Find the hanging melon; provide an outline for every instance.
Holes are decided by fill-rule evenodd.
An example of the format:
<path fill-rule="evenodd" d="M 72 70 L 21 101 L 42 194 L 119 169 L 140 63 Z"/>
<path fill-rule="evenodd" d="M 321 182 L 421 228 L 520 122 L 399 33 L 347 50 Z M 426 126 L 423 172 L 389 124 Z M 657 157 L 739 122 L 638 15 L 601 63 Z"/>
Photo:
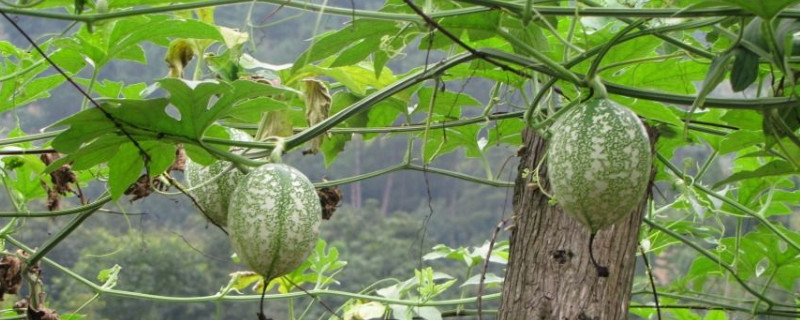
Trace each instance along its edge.
<path fill-rule="evenodd" d="M 652 159 L 650 144 L 647 132 L 638 117 L 628 109 L 620 106 L 608 99 L 595 97 L 576 107 L 558 119 L 552 128 L 552 136 L 548 143 L 549 147 L 547 162 L 548 176 L 555 198 L 564 211 L 588 227 L 593 233 L 620 220 L 632 212 L 640 202 L 646 191 L 649 183 Z"/>
<path fill-rule="evenodd" d="M 230 206 L 228 210 L 228 227 L 231 243 L 240 260 L 254 271 L 265 277 L 267 281 L 283 275 L 298 267 L 307 257 L 317 242 L 322 211 L 319 198 L 312 183 L 299 171 L 291 166 L 279 163 L 271 163 L 253 169 L 240 183 L 230 197 Z"/>
<path fill-rule="evenodd" d="M 218 225 L 224 227 L 227 225 L 229 198 L 240 180 L 245 176 L 240 171 L 234 168 L 212 182 L 206 183 L 208 180 L 213 179 L 219 175 L 230 166 L 230 162 L 220 160 L 208 166 L 202 166 L 187 159 L 185 171 L 185 177 L 187 185 L 191 188 L 205 183 L 204 185 L 194 188 L 190 193 L 197 201 L 200 206 L 209 218 Z M 253 141 L 253 139 L 248 133 L 233 129 L 227 129 L 232 140 L 245 141 Z"/>

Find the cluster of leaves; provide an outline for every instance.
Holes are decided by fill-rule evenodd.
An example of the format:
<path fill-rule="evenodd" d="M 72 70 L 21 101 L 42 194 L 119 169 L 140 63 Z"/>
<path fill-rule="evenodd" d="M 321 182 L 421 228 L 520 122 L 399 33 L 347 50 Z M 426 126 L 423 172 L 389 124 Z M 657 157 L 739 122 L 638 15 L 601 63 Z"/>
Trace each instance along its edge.
<path fill-rule="evenodd" d="M 515 1 L 429 1 L 424 8 L 436 25 L 422 24 L 406 1 L 390 0 L 371 16 L 358 17 L 342 29 L 319 34 L 291 66 L 276 66 L 243 53 L 249 35 L 214 24 L 213 9 L 142 15 L 133 13 L 110 20 L 101 20 L 39 43 L 49 59 L 100 99 L 97 104 L 56 122 L 51 128 L 68 127 L 43 146 L 66 155 L 48 166 L 30 154 L 3 157 L 3 182 L 18 210 L 25 211 L 28 203 L 45 196 L 42 175 L 70 162 L 79 182 L 107 179 L 111 198 L 117 200 L 144 172 L 154 177 L 166 171 L 174 161 L 177 144 L 183 144 L 190 159 L 205 165 L 222 158 L 242 165 L 257 165 L 263 162 L 227 152 L 225 147 L 232 144 L 222 125 L 258 129 L 256 137 L 285 136 L 291 148 L 324 135 L 325 129 L 362 132 L 366 141 L 380 136 L 376 132 L 401 132 L 400 123 L 413 128 L 411 138 L 422 141 L 418 152 L 407 150 L 426 165 L 455 150 L 486 162 L 486 182 L 496 181 L 487 157 L 501 145 L 519 146 L 525 124 L 523 113 L 546 135 L 546 124 L 565 101 L 580 99 L 588 90 L 574 80 L 596 70 L 609 89 L 610 98 L 636 112 L 660 132 L 656 178 L 660 193 L 641 238 L 648 255 L 681 255 L 686 245 L 702 254 L 690 256 L 689 269 L 678 272 L 679 280 L 659 289 L 689 299 L 704 295 L 698 292 L 728 289 L 728 279 L 756 298 L 723 306 L 733 311 L 786 312 L 795 302 L 782 302 L 770 297 L 790 297 L 800 277 L 800 235 L 790 227 L 797 209 L 800 162 L 800 109 L 797 105 L 797 45 L 793 35 L 799 29 L 797 20 L 777 16 L 797 1 L 638 1 L 638 7 L 674 9 L 676 18 L 695 10 L 735 5 L 758 18 L 715 17 L 692 20 L 641 20 L 640 30 L 625 30 L 629 22 L 613 18 L 533 16 Z M 50 66 L 39 53 L 1 41 L 0 112 L 47 98 L 66 78 L 48 71 Z M 168 48 L 169 78 L 134 84 L 96 79 L 98 72 L 114 60 L 147 64 L 144 42 Z M 342 268 L 335 248 L 325 252 L 324 243 L 298 271 L 265 285 L 287 293 L 291 283 L 324 287 L 334 282 L 331 274 Z M 388 298 L 429 300 L 447 289 L 454 281 L 422 268 L 413 279 L 376 292 Z M 401 75 L 387 67 L 414 50 L 442 51 L 448 56 L 442 64 L 427 59 Z M 468 268 L 466 284 L 476 282 L 472 270 L 480 261 L 481 251 L 440 247 L 427 257 L 463 260 Z M 317 142 L 328 166 L 336 159 L 352 136 L 334 133 Z M 123 13 L 133 7 L 168 10 L 165 1 L 128 0 L 108 2 L 110 12 Z M 31 11 L 61 6 L 81 14 L 106 8 L 86 3 L 60 0 L 39 2 Z M 712 155 L 690 159 L 681 169 L 670 161 L 691 146 L 703 146 Z M 389 305 L 396 317 L 418 316 L 435 318 L 433 309 Z M 734 92 L 744 92 L 742 99 L 711 97 L 727 79 Z M 197 65 L 192 81 L 180 78 L 193 57 Z M 239 276 L 236 288 L 247 287 L 258 278 Z M 92 67 L 92 79 L 76 77 L 86 66 Z M 273 144 L 258 142 L 247 146 L 268 151 Z M 8 142 L 17 148 L 34 149 L 32 143 Z M 500 276 L 487 275 L 487 285 L 498 284 Z M 7 139 L 26 137 L 18 129 L 8 134 Z M 492 88 L 487 94 L 469 91 L 471 87 Z M 405 18 L 375 20 L 374 15 Z M 310 127 L 295 136 L 292 128 Z M 447 64 L 469 55 L 468 62 Z M 381 309 L 374 303 L 363 305 L 371 310 Z M 581 6 L 593 6 L 592 1 L 579 1 Z M 427 71 L 446 65 L 432 75 Z M 458 38 L 457 43 L 441 29 Z"/>
<path fill-rule="evenodd" d="M 486 256 L 490 256 L 490 262 L 506 265 L 508 257 L 508 241 L 498 242 L 490 253 L 488 240 L 484 245 L 470 249 L 464 247 L 452 248 L 440 244 L 434 247 L 432 251 L 422 258 L 427 261 L 445 259 L 463 262 L 466 267 L 466 275 L 460 287 L 463 295 L 466 289 L 473 289 L 477 287 L 483 275 L 487 278 L 482 282 L 488 290 L 503 284 L 503 278 L 491 273 L 472 275 L 472 270 L 477 266 L 483 264 Z M 415 268 L 413 277 L 393 285 L 375 290 L 376 294 L 389 299 L 413 301 L 422 304 L 442 295 L 460 280 L 446 273 L 434 271 L 430 266 L 421 270 Z M 390 313 L 396 319 L 411 319 L 418 317 L 428 320 L 442 319 L 442 312 L 439 308 L 431 306 L 413 306 L 394 304 L 386 304 L 375 301 L 362 301 L 351 299 L 343 307 L 345 311 L 344 319 L 366 319 L 383 317 Z"/>

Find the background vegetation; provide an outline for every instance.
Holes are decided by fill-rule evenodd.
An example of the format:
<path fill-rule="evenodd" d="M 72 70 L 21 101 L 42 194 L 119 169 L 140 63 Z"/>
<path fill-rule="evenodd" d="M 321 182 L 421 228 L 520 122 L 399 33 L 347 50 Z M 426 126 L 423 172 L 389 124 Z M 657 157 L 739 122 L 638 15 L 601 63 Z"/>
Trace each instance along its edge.
<path fill-rule="evenodd" d="M 797 170 L 800 159 L 800 145 L 795 142 L 799 122 L 794 83 L 796 55 L 792 55 L 794 20 L 790 27 L 775 27 L 790 47 L 779 41 L 759 51 L 746 43 L 760 44 L 744 28 L 756 14 L 770 18 L 793 2 L 780 0 L 754 9 L 739 1 L 710 2 L 698 7 L 690 1 L 608 1 L 609 17 L 548 16 L 548 20 L 517 14 L 527 1 L 418 1 L 429 13 L 497 5 L 501 10 L 437 20 L 446 27 L 458 31 L 471 46 L 532 55 L 518 44 L 488 31 L 499 23 L 560 64 L 606 44 L 626 27 L 616 18 L 637 17 L 636 10 L 671 9 L 687 16 L 674 22 L 664 15 L 641 23 L 649 30 L 661 30 L 683 46 L 653 35 L 615 44 L 602 62 L 600 75 L 613 83 L 627 86 L 611 97 L 635 111 L 663 133 L 657 149 L 666 161 L 658 162 L 653 205 L 641 237 L 641 250 L 647 254 L 667 319 L 740 319 L 760 316 L 798 317 L 796 287 L 800 272 Z M 343 185 L 344 203 L 322 227 L 322 237 L 346 264 L 329 289 L 357 293 L 377 282 L 380 289 L 416 276 L 414 270 L 430 266 L 459 280 L 434 300 L 475 296 L 476 285 L 459 286 L 478 271 L 459 260 L 489 240 L 497 222 L 512 215 L 510 188 L 486 186 L 431 173 L 407 170 Z M 48 253 L 47 258 L 92 281 L 114 265 L 122 266 L 114 289 L 165 296 L 190 297 L 212 295 L 228 284 L 231 273 L 244 268 L 233 261 L 226 236 L 201 217 L 185 195 L 153 195 L 133 203 L 124 198 L 103 207 Z M 348 27 L 354 35 L 387 23 L 361 17 L 353 27 L 347 14 L 323 14 L 290 6 L 246 2 L 214 8 L 212 25 L 236 28 L 251 35 L 240 48 L 258 60 L 275 65 L 291 63 L 331 67 L 327 57 L 349 57 L 351 65 L 373 66 L 379 52 L 389 53 L 388 70 L 400 80 L 409 78 L 408 73 L 466 51 L 439 34 L 431 39 L 423 22 L 368 35 L 383 42 L 359 53 L 349 49 Z M 141 90 L 169 72 L 164 60 L 171 37 L 134 44 L 142 50 L 121 51 L 99 67 L 87 49 L 69 41 L 90 36 L 87 25 L 40 17 L 24 12 L 74 13 L 74 2 L 49 1 L 30 8 L 0 7 L 49 52 L 62 52 L 53 58 L 84 87 L 93 86 L 95 96 L 107 96 L 113 81 Z M 7 77 L 39 60 L 24 36 L 7 24 L 0 24 L 0 79 L 0 126 L 8 139 L 37 133 L 48 125 L 84 110 L 90 103 L 45 63 L 25 75 Z M 109 294 L 93 298 L 94 292 L 73 276 L 46 264 L 44 270 L 48 306 L 74 318 L 103 319 L 254 318 L 257 300 L 192 303 Z M 383 118 L 376 114 L 364 126 L 382 126 L 444 121 L 481 116 L 486 105 L 498 114 L 525 111 L 542 83 L 561 75 L 541 74 L 523 80 L 477 62 L 446 74 L 438 111 Z M 319 155 L 300 155 L 300 146 L 283 160 L 299 168 L 314 181 L 342 179 L 403 162 L 409 137 L 433 145 L 449 140 L 436 130 L 423 133 L 355 136 L 341 153 L 332 152 L 345 141 L 330 138 Z M 514 181 L 519 175 L 515 155 L 523 122 L 517 119 L 470 128 L 489 141 L 489 147 L 475 152 L 478 141 L 448 142 L 433 167 L 484 177 L 488 166 L 497 181 Z M 0 194 L 0 211 L 47 211 L 46 192 L 39 183 L 44 166 L 37 157 L 8 154 L 3 159 L 4 185 L 10 192 Z M 45 243 L 71 222 L 71 217 L 2 219 L 14 228 L 13 238 L 32 247 Z M 636 275 L 631 313 L 643 318 L 656 318 L 650 279 L 642 263 Z M 330 73 L 319 75 L 334 91 L 334 112 L 339 101 L 354 102 L 383 88 L 373 82 L 362 91 Z M 403 1 L 329 1 L 317 6 L 412 14 Z M 730 70 L 749 70 L 734 53 L 743 47 L 756 52 L 755 84 L 746 83 L 744 92 L 733 93 Z M 107 166 L 101 165 L 77 173 L 88 199 L 97 199 L 106 189 Z M 278 320 L 300 315 L 311 299 L 302 295 L 294 300 L 269 300 L 266 314 Z M 167 1 L 109 1 L 111 12 L 124 12 L 126 7 L 156 7 Z M 470 249 L 435 260 L 424 259 L 436 244 Z M 591 7 L 590 1 L 535 1 L 536 8 Z M 16 143 L 5 141 L 2 150 L 50 148 L 52 140 Z M 581 87 L 561 78 L 558 85 L 569 98 L 581 97 Z M 497 309 L 497 283 L 486 290 L 485 309 Z M 784 97 L 795 106 L 769 110 L 770 97 Z M 770 114 L 775 110 L 790 132 L 777 133 Z M 348 301 L 343 295 L 323 295 L 325 301 L 336 308 Z M 711 107 L 746 105 L 744 109 L 690 109 L 693 102 L 701 107 L 706 99 Z M 318 57 L 300 61 L 304 57 L 326 38 Z M 457 105 L 446 93 L 463 97 L 455 115 L 445 109 Z M 414 159 L 433 157 L 416 146 L 411 154 Z M 386 43 L 384 36 L 401 33 L 402 43 Z M 78 198 L 62 199 L 64 209 L 79 206 Z M 327 314 L 316 303 L 308 319 Z M 588 72 L 590 61 L 578 63 L 572 71 Z M 186 67 L 186 78 L 192 78 L 198 58 Z M 496 263 L 489 271 L 502 277 L 503 263 Z M 692 12 L 712 9 L 709 17 L 691 17 Z M 426 101 L 423 92 L 401 105 Z M 436 90 L 434 81 L 427 81 L 419 92 Z M 651 100 L 634 90 L 657 90 Z M 794 19 L 800 15 L 789 8 L 781 18 Z M 221 76 L 201 68 L 201 79 Z M 491 136 L 492 128 L 509 128 L 506 134 Z M 227 48 L 219 44 L 207 51 L 222 54 Z M 94 32 L 103 32 L 104 21 L 93 23 Z M 681 95 L 678 107 L 665 99 Z M 83 15 L 97 13 L 89 2 Z M 6 309 L 18 299 L 6 296 Z M 8 253 L 15 251 L 15 243 L 6 243 Z M 554 106 L 563 101 L 556 97 L 547 101 Z M 240 292 L 254 294 L 247 285 Z M 537 23 L 521 25 L 526 18 Z"/>

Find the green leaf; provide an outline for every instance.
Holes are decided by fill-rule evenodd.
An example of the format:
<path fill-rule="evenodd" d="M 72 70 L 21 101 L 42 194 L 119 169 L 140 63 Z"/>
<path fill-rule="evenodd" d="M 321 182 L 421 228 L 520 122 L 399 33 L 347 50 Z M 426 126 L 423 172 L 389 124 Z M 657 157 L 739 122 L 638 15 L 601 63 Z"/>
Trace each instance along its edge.
<path fill-rule="evenodd" d="M 245 123 L 254 123 L 258 122 L 261 116 L 265 112 L 287 110 L 290 108 L 285 102 L 276 100 L 269 97 L 259 97 L 252 99 L 243 101 L 235 104 L 232 111 L 225 117 L 227 118 Z"/>
<path fill-rule="evenodd" d="M 113 200 L 119 199 L 123 194 L 141 175 L 141 170 L 144 165 L 144 161 L 140 152 L 132 143 L 126 143 L 121 145 L 118 152 L 108 163 L 109 169 L 109 180 L 108 182 L 111 195 Z"/>
<path fill-rule="evenodd" d="M 184 146 L 187 156 L 192 160 L 204 166 L 210 165 L 217 161 L 216 157 L 212 155 L 201 146 L 193 144 L 184 144 Z M 229 139 L 230 136 L 227 130 L 222 126 L 214 124 L 208 128 L 205 134 L 205 137 L 211 137 L 225 139 Z"/>
<path fill-rule="evenodd" d="M 753 13 L 767 20 L 772 18 L 784 9 L 792 5 L 800 2 L 799 0 L 775 0 L 761 1 L 739 0 L 721 0 L 723 1 L 735 5 Z"/>
<path fill-rule="evenodd" d="M 724 115 L 719 118 L 727 124 L 734 126 L 740 129 L 753 130 L 761 130 L 762 128 L 763 117 L 762 117 L 761 113 L 753 110 L 727 110 Z"/>
<path fill-rule="evenodd" d="M 672 125 L 681 127 L 685 124 L 678 116 L 676 113 L 677 109 L 675 107 L 666 105 L 662 103 L 640 99 L 636 99 L 612 94 L 611 99 L 630 109 L 640 116 L 646 119 L 663 123 L 672 124 Z"/>
<path fill-rule="evenodd" d="M 495 126 L 488 129 L 488 141 L 486 145 L 483 149 L 487 151 L 487 147 L 498 146 L 501 144 L 507 144 L 513 146 L 518 146 L 522 144 L 522 134 L 526 126 L 523 120 L 518 118 L 514 118 L 510 119 L 505 119 L 496 122 Z"/>
<path fill-rule="evenodd" d="M 361 112 L 345 120 L 339 127 L 355 128 L 364 127 L 383 127 L 392 125 L 401 113 L 405 113 L 406 103 L 391 97 L 372 106 L 369 110 Z M 344 150 L 346 143 L 351 140 L 351 135 L 347 134 L 333 134 L 332 136 L 324 140 L 320 148 L 325 158 L 325 167 L 330 166 L 336 158 L 340 152 Z M 335 114 L 345 108 L 355 103 L 364 96 L 340 91 L 333 95 L 330 114 Z M 363 134 L 363 140 L 369 140 L 379 135 L 375 133 Z"/>
<path fill-rule="evenodd" d="M 378 38 L 368 38 L 342 51 L 330 65 L 332 67 L 336 67 L 353 65 L 365 60 L 370 55 L 379 50 L 382 39 Z"/>
<path fill-rule="evenodd" d="M 466 248 L 460 247 L 456 249 L 449 247 L 445 245 L 440 244 L 433 247 L 433 251 L 423 256 L 423 260 L 434 260 L 442 258 L 458 261 L 464 262 L 467 267 L 473 267 L 483 260 L 479 255 L 474 255 L 469 252 Z"/>
<path fill-rule="evenodd" d="M 747 241 L 752 241 L 758 244 L 758 253 L 769 260 L 776 268 L 781 268 L 786 265 L 795 264 L 800 263 L 800 251 L 792 247 L 787 247 L 784 241 L 773 231 L 765 227 L 759 227 L 754 231 L 747 233 L 743 239 Z M 781 225 L 775 225 L 774 228 L 779 232 L 794 242 L 800 242 L 800 234 L 792 230 L 789 230 Z M 753 254 L 751 251 L 747 254 Z"/>
<path fill-rule="evenodd" d="M 450 120 L 458 119 L 461 115 L 461 108 L 469 106 L 481 106 L 481 103 L 466 93 L 458 93 L 450 91 L 438 91 L 434 93 L 435 88 L 427 87 L 422 87 L 417 93 L 419 99 L 418 105 L 415 111 L 427 112 L 432 99 L 436 99 L 434 102 L 432 112 L 435 114 L 441 115 Z"/>
<path fill-rule="evenodd" d="M 376 79 L 376 73 L 368 67 L 363 65 L 355 65 L 330 68 L 310 65 L 300 70 L 299 74 L 294 76 L 310 77 L 319 76 L 328 76 L 345 86 L 354 93 L 361 95 L 367 94 L 368 89 L 380 89 L 389 85 L 396 81 L 396 77 L 388 70 L 380 73 L 380 77 Z"/>
<path fill-rule="evenodd" d="M 86 62 L 79 53 L 72 50 L 57 50 L 49 55 L 50 59 L 63 70 L 67 72 L 72 74 L 76 74 L 86 66 Z"/>
<path fill-rule="evenodd" d="M 443 18 L 439 23 L 442 27 L 456 34 L 462 32 L 466 32 L 470 41 L 478 41 L 497 36 L 496 30 L 500 24 L 500 11 L 489 11 L 469 14 L 463 14 L 451 17 Z M 439 37 L 446 38 L 440 35 Z"/>
<path fill-rule="evenodd" d="M 726 273 L 717 263 L 704 256 L 698 255 L 696 259 L 692 263 L 684 279 L 684 280 L 691 281 L 692 287 L 696 290 L 702 290 L 705 283 L 710 277 L 717 276 L 722 276 Z"/>
<path fill-rule="evenodd" d="M 657 55 L 657 48 L 663 43 L 654 37 L 641 37 L 615 45 L 611 48 L 602 61 L 601 67 L 617 63 L 621 63 L 633 60 Z M 594 38 L 594 41 L 602 40 L 602 42 L 598 42 L 597 45 L 605 44 L 606 41 L 610 40 L 616 34 L 617 30 L 611 23 L 608 27 L 608 33 L 604 34 L 602 38 Z M 629 64 L 634 67 L 637 64 Z M 605 32 L 606 28 L 602 30 Z M 668 61 L 667 63 L 673 63 Z"/>
<path fill-rule="evenodd" d="M 145 41 L 149 41 L 161 45 L 168 45 L 168 38 L 176 38 L 209 39 L 224 42 L 225 40 L 220 31 L 216 26 L 196 20 L 174 19 L 167 15 L 151 15 L 149 16 L 140 16 L 134 19 L 126 19 L 117 21 L 108 39 L 109 46 L 107 51 L 109 57 L 114 57 L 123 52 Z M 146 19 L 140 19 L 139 17 L 146 17 Z"/>
<path fill-rule="evenodd" d="M 695 92 L 695 87 L 693 82 L 704 79 L 706 72 L 705 66 L 691 61 L 668 60 L 663 62 L 647 62 L 639 63 L 619 68 L 611 69 L 601 72 L 602 78 L 613 82 L 625 85 L 632 86 L 642 89 L 655 89 L 682 94 L 691 94 Z M 681 79 L 681 81 L 675 81 L 675 79 Z"/>
<path fill-rule="evenodd" d="M 108 135 L 100 137 L 91 144 L 59 159 L 55 161 L 44 170 L 49 173 L 65 164 L 72 162 L 72 168 L 75 170 L 85 170 L 99 164 L 107 161 L 116 155 L 120 145 L 131 141 L 125 137 Z"/>
<path fill-rule="evenodd" d="M 798 279 L 800 279 L 800 263 L 794 263 L 794 264 L 782 267 L 779 269 L 777 271 L 774 278 L 776 283 L 780 286 L 786 290 L 790 292 L 796 292 L 795 288 Z"/>
<path fill-rule="evenodd" d="M 796 107 L 792 108 L 786 108 L 779 110 L 761 110 L 764 117 L 763 122 L 763 130 L 767 138 L 766 140 L 768 148 L 774 145 L 780 140 L 786 137 L 793 138 L 789 140 L 797 146 L 800 147 L 800 142 L 797 142 L 797 134 L 795 133 L 800 127 L 800 107 Z"/>
<path fill-rule="evenodd" d="M 113 132 L 116 128 L 113 122 L 109 121 L 105 114 L 99 109 L 88 109 L 58 122 L 52 125 L 54 127 L 69 125 L 70 128 L 61 133 L 53 139 L 52 145 L 57 151 L 67 154 L 78 151 L 85 143 L 89 143 L 96 138 L 105 134 Z M 149 103 L 156 103 L 162 108 L 166 106 L 166 102 L 163 98 Z M 101 107 L 105 109 L 110 109 L 111 105 L 104 103 Z"/>
<path fill-rule="evenodd" d="M 506 83 L 515 87 L 520 88 L 525 84 L 527 80 L 515 74 L 493 68 L 487 68 L 483 67 L 479 64 L 472 63 L 470 64 L 462 64 L 448 70 L 448 72 L 442 76 L 442 80 L 447 81 L 451 81 L 454 79 L 464 79 L 476 77 L 480 77 L 491 80 Z"/>
<path fill-rule="evenodd" d="M 309 48 L 296 59 L 292 69 L 292 73 L 296 73 L 300 68 L 305 66 L 310 63 L 333 56 L 343 49 L 358 45 L 363 41 L 369 41 L 371 45 L 375 39 L 381 39 L 385 36 L 392 36 L 400 31 L 400 27 L 399 23 L 391 21 L 354 20 L 351 27 L 344 28 L 340 30 L 330 32 L 317 36 Z M 369 45 L 365 47 L 361 47 L 357 50 L 365 50 L 371 48 Z M 358 54 L 363 52 L 350 52 L 348 55 Z M 350 57 L 344 59 L 354 60 Z"/>
<path fill-rule="evenodd" d="M 707 312 L 705 318 L 704 316 L 703 320 L 726 320 L 728 319 L 725 311 L 717 310 L 712 310 L 708 312 Z"/>
<path fill-rule="evenodd" d="M 779 180 L 785 179 L 779 176 L 775 177 L 768 176 L 757 179 L 746 179 L 738 181 L 736 185 L 737 189 L 735 195 L 735 199 L 740 203 L 755 208 L 756 202 L 765 192 L 772 188 L 780 186 Z M 750 157 L 746 158 L 739 157 L 734 161 L 734 172 L 746 172 L 760 168 L 763 164 L 760 159 Z M 735 210 L 726 204 L 723 204 L 723 209 L 728 210 Z"/>
<path fill-rule="evenodd" d="M 481 156 L 482 152 L 479 142 L 479 133 L 482 127 L 477 124 L 463 126 L 444 128 L 430 129 L 428 133 L 428 138 L 424 148 L 424 160 L 428 163 L 443 155 L 463 148 L 467 157 L 477 157 Z M 423 136 L 425 132 L 422 132 L 418 135 Z"/>
<path fill-rule="evenodd" d="M 73 51 L 87 57 L 93 61 L 96 68 L 100 68 L 113 59 L 128 60 L 146 64 L 146 56 L 144 50 L 140 45 L 144 42 L 150 42 L 162 46 L 167 46 L 172 38 L 202 39 L 225 42 L 227 38 L 222 33 L 221 28 L 211 24 L 192 19 L 178 19 L 168 15 L 143 15 L 114 20 L 113 25 L 103 25 L 110 27 L 109 31 L 90 33 L 87 28 L 81 29 L 74 37 L 59 39 L 55 41 L 59 47 Z"/>
<path fill-rule="evenodd" d="M 751 51 L 743 48 L 737 48 L 732 51 L 735 58 L 729 81 L 734 92 L 741 92 L 751 85 L 758 78 L 759 56 Z"/>
<path fill-rule="evenodd" d="M 82 30 L 72 38 L 60 38 L 55 40 L 54 44 L 66 51 L 71 51 L 75 54 L 78 54 L 91 60 L 97 67 L 101 67 L 108 60 L 107 50 L 100 39 L 95 39 L 86 31 Z"/>
<path fill-rule="evenodd" d="M 66 313 L 64 314 L 59 314 L 59 319 L 64 320 L 78 320 L 82 319 L 86 317 L 86 315 L 71 313 Z"/>
<path fill-rule="evenodd" d="M 139 99 L 144 98 L 143 94 L 147 84 L 141 83 L 132 84 L 127 86 L 122 82 L 112 81 L 104 78 L 102 81 L 96 81 L 92 87 L 92 91 L 106 98 L 114 99 L 118 98 Z M 73 80 L 82 85 L 87 86 L 89 85 L 90 81 L 89 79 L 77 78 L 73 78 Z"/>
<path fill-rule="evenodd" d="M 320 149 L 324 156 L 325 161 L 324 162 L 326 168 L 328 168 L 342 151 L 344 151 L 346 143 L 351 140 L 351 135 L 339 134 L 335 134 L 328 138 L 323 141 Z"/>
<path fill-rule="evenodd" d="M 535 49 L 544 52 L 551 51 L 546 34 L 538 24 L 528 24 L 526 27 L 519 19 L 513 18 L 509 15 L 503 15 L 503 26 L 509 29 L 511 35 L 519 39 L 522 43 L 526 43 Z M 515 52 L 519 54 L 525 54 L 526 51 L 517 47 L 514 43 L 512 43 Z"/>
<path fill-rule="evenodd" d="M 6 183 L 22 203 L 38 198 L 46 197 L 46 192 L 42 187 L 43 178 L 41 174 L 45 166 L 36 156 L 30 155 L 21 155 L 17 156 L 0 156 L 2 160 L 1 167 L 7 170 L 13 170 L 14 174 L 13 178 L 9 177 L 2 180 L 5 185 Z M 12 149 L 12 147 L 6 149 Z"/>
<path fill-rule="evenodd" d="M 339 253 L 336 247 L 327 248 L 327 243 L 322 239 L 318 239 L 317 243 L 314 250 L 308 259 L 310 263 L 310 270 L 316 273 L 318 286 L 327 285 L 332 283 L 339 284 L 339 282 L 329 276 L 335 274 L 347 264 L 347 262 L 339 260 Z"/>
<path fill-rule="evenodd" d="M 170 97 L 144 100 L 128 99 L 111 99 L 104 102 L 102 108 L 129 134 L 136 139 L 166 139 L 176 142 L 190 141 L 197 145 L 215 121 L 226 117 L 235 112 L 238 106 L 251 107 L 244 101 L 272 95 L 295 94 L 291 91 L 247 80 L 239 80 L 232 82 L 187 82 L 177 79 L 162 79 L 157 84 L 168 93 Z M 118 127 L 98 108 L 91 108 L 55 123 L 52 127 L 69 126 L 69 128 L 57 136 L 53 141 L 53 147 L 60 152 L 69 154 L 90 146 L 94 139 L 107 134 L 118 132 Z M 176 111 L 178 115 L 170 115 L 167 111 L 168 105 Z M 224 138 L 228 135 L 219 129 L 216 135 Z"/>
<path fill-rule="evenodd" d="M 99 272 L 96 278 L 103 283 L 103 287 L 111 288 L 115 286 L 118 282 L 120 273 L 122 269 L 120 265 L 116 264 L 110 268 L 104 269 Z"/>
<path fill-rule="evenodd" d="M 782 160 L 774 160 L 754 170 L 744 171 L 737 172 L 718 182 L 714 185 L 714 189 L 720 186 L 747 179 L 751 179 L 767 177 L 788 175 L 798 173 L 798 170 L 791 164 Z"/>
<path fill-rule="evenodd" d="M 504 280 L 505 279 L 492 273 L 489 272 L 485 274 L 485 279 L 483 283 L 485 288 L 489 288 L 501 286 Z M 477 286 L 480 284 L 481 274 L 476 274 L 465 281 L 460 287 L 471 286 Z"/>
<path fill-rule="evenodd" d="M 27 82 L 23 87 L 18 88 L 19 91 L 15 95 L 11 97 L 10 106 L 20 106 L 42 99 L 50 97 L 50 91 L 62 84 L 66 80 L 60 73 L 48 76 L 40 77 Z"/>
<path fill-rule="evenodd" d="M 759 131 L 747 130 L 738 130 L 728 135 L 716 145 L 716 149 L 721 155 L 747 148 L 763 141 L 763 133 Z"/>
<path fill-rule="evenodd" d="M 149 168 L 149 173 L 151 177 L 155 176 L 164 172 L 172 165 L 175 159 L 177 147 L 173 144 L 165 143 L 157 141 L 145 141 L 141 142 L 141 146 L 150 157 Z"/>
<path fill-rule="evenodd" d="M 64 82 L 65 78 L 58 74 L 40 75 L 50 67 L 47 63 L 43 63 L 38 53 L 30 53 L 15 47 L 9 43 L 0 43 L 0 51 L 4 59 L 0 61 L 0 75 L 15 75 L 0 83 L 0 112 L 4 111 L 42 99 L 50 97 L 50 91 Z M 66 53 L 57 51 L 51 55 L 63 60 Z M 42 50 L 47 50 L 51 42 L 46 42 L 41 45 Z M 34 66 L 35 62 L 39 64 Z"/>
<path fill-rule="evenodd" d="M 733 57 L 732 52 L 726 52 L 725 54 L 713 58 L 700 90 L 697 94 L 691 106 L 689 114 L 687 117 L 691 117 L 695 110 L 696 110 L 704 105 L 706 97 L 724 80 L 727 74 L 729 62 Z"/>

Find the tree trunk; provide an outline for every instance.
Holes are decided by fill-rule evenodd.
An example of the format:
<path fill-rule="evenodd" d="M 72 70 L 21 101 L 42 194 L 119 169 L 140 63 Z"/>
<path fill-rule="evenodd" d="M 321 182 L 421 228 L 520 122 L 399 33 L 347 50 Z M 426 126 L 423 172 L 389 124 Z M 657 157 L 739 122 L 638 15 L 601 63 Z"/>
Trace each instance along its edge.
<path fill-rule="evenodd" d="M 519 176 L 516 183 L 513 201 L 515 215 L 511 241 L 510 256 L 498 319 L 505 320 L 537 320 L 542 319 L 565 320 L 581 320 L 598 319 L 607 320 L 626 319 L 634 272 L 638 233 L 647 201 L 645 197 L 634 213 L 614 225 L 599 232 L 594 240 L 594 255 L 600 265 L 609 267 L 610 275 L 606 278 L 600 278 L 590 260 L 588 247 L 589 229 L 562 212 L 559 207 L 548 205 L 548 199 L 538 189 L 527 186 L 530 179 L 523 179 Z M 526 149 L 521 156 L 519 170 L 534 169 L 544 154 L 546 141 L 529 130 L 523 134 Z M 545 190 L 550 190 L 547 182 L 545 165 L 541 165 L 539 173 L 539 178 Z"/>

